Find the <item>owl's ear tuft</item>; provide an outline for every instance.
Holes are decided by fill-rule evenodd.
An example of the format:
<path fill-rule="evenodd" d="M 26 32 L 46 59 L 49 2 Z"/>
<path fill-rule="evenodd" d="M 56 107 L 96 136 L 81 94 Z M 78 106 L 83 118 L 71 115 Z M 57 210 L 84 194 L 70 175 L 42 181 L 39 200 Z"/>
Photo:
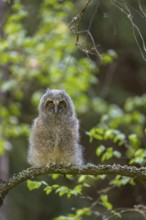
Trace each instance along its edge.
<path fill-rule="evenodd" d="M 48 88 L 47 87 L 45 94 L 47 93 L 51 93 L 52 90 Z"/>
<path fill-rule="evenodd" d="M 47 87 L 46 92 L 50 92 L 52 90 L 48 88 Z"/>
<path fill-rule="evenodd" d="M 64 94 L 66 94 L 65 90 L 61 89 L 60 91 Z"/>

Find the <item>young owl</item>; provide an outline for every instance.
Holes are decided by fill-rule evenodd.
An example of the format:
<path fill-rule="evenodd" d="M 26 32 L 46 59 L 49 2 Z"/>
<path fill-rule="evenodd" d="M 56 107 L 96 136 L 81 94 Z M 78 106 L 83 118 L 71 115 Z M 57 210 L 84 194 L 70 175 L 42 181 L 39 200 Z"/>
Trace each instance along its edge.
<path fill-rule="evenodd" d="M 40 101 L 38 111 L 39 109 L 39 115 L 34 121 L 31 132 L 29 140 L 28 161 L 31 165 L 36 166 L 48 166 L 51 164 L 61 164 L 66 166 L 71 165 L 83 165 L 82 149 L 79 143 L 79 122 L 76 116 L 72 100 L 64 91 L 60 90 L 49 90 L 49 88 L 42 97 Z"/>

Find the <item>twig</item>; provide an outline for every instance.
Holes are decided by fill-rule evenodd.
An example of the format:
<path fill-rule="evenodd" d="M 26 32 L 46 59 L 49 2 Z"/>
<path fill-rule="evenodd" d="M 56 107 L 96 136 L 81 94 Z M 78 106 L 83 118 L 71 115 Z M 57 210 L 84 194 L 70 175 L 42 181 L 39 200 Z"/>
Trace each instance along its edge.
<path fill-rule="evenodd" d="M 144 12 L 144 11 L 141 4 L 140 0 L 138 2 L 139 8 L 142 13 L 142 14 L 146 20 L 146 12 Z"/>
<path fill-rule="evenodd" d="M 76 45 L 78 48 L 80 50 L 87 55 L 88 58 L 89 56 L 89 54 L 97 55 L 97 58 L 98 56 L 101 60 L 101 56 L 102 57 L 99 51 L 97 50 L 96 45 L 96 44 L 92 35 L 90 32 L 90 28 L 94 15 L 95 17 L 95 12 L 93 15 L 91 18 L 91 19 L 88 30 L 80 30 L 80 27 L 81 21 L 85 12 L 86 11 L 91 0 L 88 0 L 85 5 L 84 7 L 78 15 L 74 16 L 69 24 L 69 27 L 73 34 L 74 33 L 76 36 Z M 86 33 L 86 39 L 87 37 L 88 36 L 92 44 L 93 48 L 95 52 L 96 53 L 92 53 L 92 50 L 91 52 L 87 49 L 86 48 L 82 48 L 79 42 L 79 40 L 80 34 L 84 34 L 82 33 Z M 77 22 L 76 27 L 76 28 L 75 30 L 73 23 L 76 22 Z M 97 5 L 97 7 L 96 12 L 97 10 L 99 5 Z"/>
<path fill-rule="evenodd" d="M 146 44 L 142 34 L 139 28 L 135 23 L 133 19 L 133 16 L 125 0 L 123 0 L 120 2 L 116 0 L 112 0 L 112 2 L 121 12 L 125 14 L 131 23 L 133 32 L 133 35 L 138 47 L 143 59 L 144 59 L 145 62 L 146 60 L 146 54 L 145 56 L 146 50 Z M 141 40 L 142 46 L 141 46 L 139 41 Z M 140 3 L 141 2 L 137 2 L 139 3 L 139 7 L 141 6 Z M 144 10 L 142 13 L 143 17 L 144 15 Z M 137 34 L 138 36 L 136 36 Z M 138 38 L 139 37 L 139 40 Z"/>
<path fill-rule="evenodd" d="M 82 10 L 79 15 L 79 20 L 77 24 L 77 33 L 76 40 L 76 44 L 78 44 L 79 40 L 79 36 L 80 26 L 81 20 L 89 4 L 91 0 L 88 0 L 85 6 Z"/>

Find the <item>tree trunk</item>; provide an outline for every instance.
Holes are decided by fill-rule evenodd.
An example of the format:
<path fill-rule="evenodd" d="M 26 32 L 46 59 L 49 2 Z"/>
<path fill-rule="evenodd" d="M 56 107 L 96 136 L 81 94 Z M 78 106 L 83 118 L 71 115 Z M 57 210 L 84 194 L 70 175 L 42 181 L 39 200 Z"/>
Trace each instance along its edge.
<path fill-rule="evenodd" d="M 7 153 L 5 153 L 5 155 L 1 157 L 0 158 L 0 179 L 7 180 L 8 180 L 9 176 L 9 158 Z M 11 4 L 7 2 L 5 2 L 2 0 L 0 0 L 0 37 L 3 37 L 3 26 L 5 22 L 5 17 L 6 19 L 7 12 L 11 6 Z M 0 210 L 0 220 L 8 220 L 8 200 L 6 197 L 6 199 L 3 204 L 3 205 Z"/>
<path fill-rule="evenodd" d="M 6 181 L 8 180 L 9 176 L 9 160 L 7 152 L 4 156 L 0 157 L 0 179 L 2 179 Z M 7 197 L 4 201 L 4 202 L 0 210 L 0 220 L 8 220 L 8 199 Z"/>

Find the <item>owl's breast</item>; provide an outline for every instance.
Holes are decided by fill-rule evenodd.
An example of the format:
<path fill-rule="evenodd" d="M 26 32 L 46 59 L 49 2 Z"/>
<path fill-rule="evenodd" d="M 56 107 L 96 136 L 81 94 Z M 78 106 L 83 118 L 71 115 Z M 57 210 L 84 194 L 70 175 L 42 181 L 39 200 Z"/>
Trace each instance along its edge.
<path fill-rule="evenodd" d="M 76 138 L 74 136 L 74 126 L 70 126 L 72 125 L 65 121 L 62 121 L 62 123 L 49 123 L 47 127 L 46 125 L 45 128 L 42 133 L 43 135 L 42 139 L 43 145 L 45 149 L 45 150 L 52 151 L 56 150 L 63 151 L 75 140 L 76 142 Z"/>
<path fill-rule="evenodd" d="M 44 150 L 53 151 L 55 149 L 57 149 L 60 141 L 60 129 L 57 125 L 56 127 L 54 126 L 50 127 L 49 125 L 47 128 L 42 131 L 42 147 Z"/>

